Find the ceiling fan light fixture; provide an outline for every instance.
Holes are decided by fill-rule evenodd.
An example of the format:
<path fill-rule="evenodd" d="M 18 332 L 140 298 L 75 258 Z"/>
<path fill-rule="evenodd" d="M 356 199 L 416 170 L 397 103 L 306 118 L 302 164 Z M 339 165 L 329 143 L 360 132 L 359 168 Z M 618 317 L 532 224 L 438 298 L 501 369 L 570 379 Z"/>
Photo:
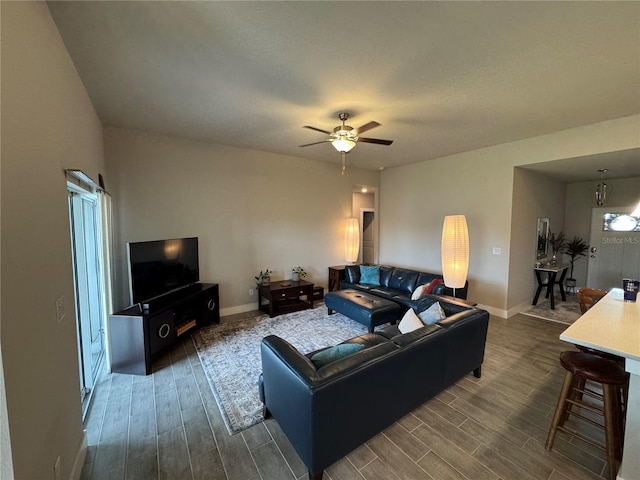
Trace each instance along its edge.
<path fill-rule="evenodd" d="M 356 142 L 347 138 L 341 136 L 331 142 L 335 149 L 339 152 L 343 153 L 347 153 L 356 146 Z"/>

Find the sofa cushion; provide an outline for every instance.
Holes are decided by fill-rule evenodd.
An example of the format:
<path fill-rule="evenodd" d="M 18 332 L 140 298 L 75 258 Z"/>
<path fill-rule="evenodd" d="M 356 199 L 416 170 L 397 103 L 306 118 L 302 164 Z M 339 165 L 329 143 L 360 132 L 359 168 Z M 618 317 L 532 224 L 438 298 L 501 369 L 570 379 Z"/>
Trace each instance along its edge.
<path fill-rule="evenodd" d="M 409 309 L 404 315 L 402 319 L 398 325 L 398 330 L 403 334 L 410 332 L 419 328 L 423 328 L 425 325 L 412 309 Z"/>
<path fill-rule="evenodd" d="M 404 334 L 400 334 L 395 336 L 391 339 L 393 343 L 399 347 L 405 347 L 414 343 L 417 341 L 436 333 L 444 333 L 445 331 L 443 328 L 436 324 L 432 325 L 426 326 Z"/>
<path fill-rule="evenodd" d="M 351 284 L 360 284 L 360 269 L 358 265 L 349 265 L 345 267 L 345 275 L 344 282 Z"/>
<path fill-rule="evenodd" d="M 439 302 L 435 302 L 425 310 L 418 313 L 418 316 L 422 322 L 426 325 L 432 325 L 447 317 Z"/>
<path fill-rule="evenodd" d="M 363 344 L 353 343 L 346 343 L 333 346 L 319 352 L 313 355 L 310 360 L 312 361 L 317 368 L 319 368 L 335 361 L 349 356 L 365 348 Z"/>
<path fill-rule="evenodd" d="M 380 268 L 380 285 L 385 287 L 389 287 L 390 280 L 394 272 L 395 268 L 395 267 L 391 266 L 381 265 Z"/>
<path fill-rule="evenodd" d="M 417 284 L 423 284 L 425 285 L 429 283 L 435 278 L 442 278 L 436 274 L 427 272 L 420 272 L 417 280 Z"/>
<path fill-rule="evenodd" d="M 418 276 L 418 272 L 412 270 L 395 268 L 392 276 L 389 281 L 389 287 L 406 292 L 412 293 L 415 287 Z"/>
<path fill-rule="evenodd" d="M 361 276 L 360 283 L 364 284 L 373 285 L 380 285 L 380 266 L 368 266 L 360 265 L 360 274 Z"/>
<path fill-rule="evenodd" d="M 367 348 L 383 343 L 386 343 L 389 339 L 384 336 L 380 335 L 376 333 L 367 333 L 350 339 L 344 342 L 345 344 L 350 343 L 363 345 L 366 349 Z"/>
<path fill-rule="evenodd" d="M 389 300 L 394 299 L 400 292 L 397 290 L 380 286 L 373 286 L 369 289 L 369 293 L 376 295 Z"/>

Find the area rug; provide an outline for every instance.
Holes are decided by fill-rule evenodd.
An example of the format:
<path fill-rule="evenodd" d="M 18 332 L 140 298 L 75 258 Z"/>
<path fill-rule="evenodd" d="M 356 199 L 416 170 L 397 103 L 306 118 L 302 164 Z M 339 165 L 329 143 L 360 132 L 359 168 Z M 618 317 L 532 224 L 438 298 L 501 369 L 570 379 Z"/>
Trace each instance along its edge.
<path fill-rule="evenodd" d="M 205 327 L 198 330 L 192 336 L 198 354 L 205 371 L 229 433 L 234 434 L 262 421 L 262 407 L 258 393 L 258 379 L 261 369 L 260 344 L 263 338 L 269 335 L 276 335 L 288 341 L 302 353 L 308 353 L 321 348 L 337 344 L 352 337 L 366 333 L 366 327 L 338 313 L 328 316 L 326 307 L 322 304 L 313 309 L 281 315 L 270 319 L 267 315 Z"/>
<path fill-rule="evenodd" d="M 555 304 L 555 309 L 550 309 L 550 301 L 546 299 L 539 301 L 536 306 L 532 306 L 520 313 L 530 316 L 570 325 L 578 319 L 581 315 L 579 305 L 575 296 L 567 295 L 567 301 L 561 301 L 560 299 L 556 299 Z"/>

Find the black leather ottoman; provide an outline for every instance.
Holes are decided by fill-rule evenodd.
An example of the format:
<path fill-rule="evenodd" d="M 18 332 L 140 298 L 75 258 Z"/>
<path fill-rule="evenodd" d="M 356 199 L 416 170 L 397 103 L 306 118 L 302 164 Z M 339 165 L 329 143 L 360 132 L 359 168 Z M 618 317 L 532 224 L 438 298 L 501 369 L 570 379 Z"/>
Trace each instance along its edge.
<path fill-rule="evenodd" d="M 394 322 L 400 319 L 401 313 L 401 306 L 394 302 L 360 291 L 349 289 L 330 292 L 325 295 L 324 300 L 330 315 L 335 311 L 340 313 L 367 326 L 370 333 L 374 332 L 374 327 L 380 325 L 390 322 Z"/>

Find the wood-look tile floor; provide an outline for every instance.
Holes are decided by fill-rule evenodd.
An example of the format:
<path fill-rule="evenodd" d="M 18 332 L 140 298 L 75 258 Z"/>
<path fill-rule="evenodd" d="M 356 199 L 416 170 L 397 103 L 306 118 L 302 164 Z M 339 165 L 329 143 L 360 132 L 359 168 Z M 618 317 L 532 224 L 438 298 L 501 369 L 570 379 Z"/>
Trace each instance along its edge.
<path fill-rule="evenodd" d="M 545 451 L 544 444 L 564 374 L 558 359 L 559 353 L 572 347 L 557 338 L 566 326 L 517 314 L 511 320 L 491 317 L 481 380 L 470 374 L 349 454 L 325 471 L 326 480 L 517 479 L 577 480 L 602 478 L 605 471 L 604 452 L 560 432 L 552 452 Z M 154 363 L 154 374 L 146 376 L 103 373 L 95 391 L 91 408 L 85 422 L 89 448 L 81 479 L 154 479 L 277 480 L 306 478 L 306 470 L 275 420 L 271 419 L 233 436 L 228 433 L 190 338 L 186 338 Z M 599 431 L 588 432 L 596 438 L 603 439 Z"/>

